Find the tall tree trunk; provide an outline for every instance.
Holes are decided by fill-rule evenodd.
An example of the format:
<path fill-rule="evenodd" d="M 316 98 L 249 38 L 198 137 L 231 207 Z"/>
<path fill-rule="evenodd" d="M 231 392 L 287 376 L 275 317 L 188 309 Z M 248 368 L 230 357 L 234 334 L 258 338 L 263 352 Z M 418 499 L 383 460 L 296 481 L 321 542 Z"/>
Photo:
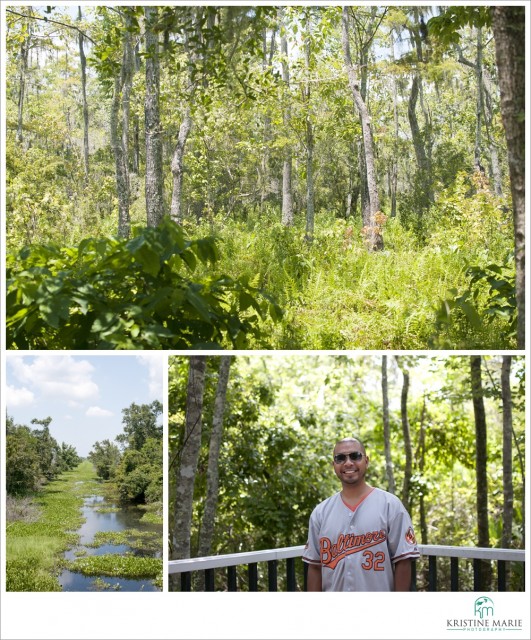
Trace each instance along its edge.
<path fill-rule="evenodd" d="M 84 39 L 82 33 L 78 32 L 78 40 L 80 60 L 81 70 L 81 82 L 83 106 L 83 153 L 85 180 L 85 184 L 87 183 L 89 174 L 89 123 L 88 106 L 86 90 L 86 57 L 84 51 Z M 78 8 L 78 20 L 82 21 L 82 16 L 81 5 Z"/>
<path fill-rule="evenodd" d="M 470 356 L 471 386 L 475 420 L 476 440 L 476 486 L 478 533 L 478 547 L 490 547 L 488 512 L 488 487 L 487 464 L 487 430 L 482 383 L 481 366 L 481 356 Z M 480 564 L 480 590 L 486 590 L 490 588 L 492 573 L 490 562 L 486 561 Z"/>
<path fill-rule="evenodd" d="M 263 151 L 261 163 L 261 173 L 260 177 L 261 181 L 260 206 L 262 210 L 270 189 L 270 175 L 269 164 L 270 152 L 271 130 L 271 118 L 269 109 L 264 116 L 263 129 Z M 275 26 L 272 31 L 270 40 L 269 51 L 268 53 L 267 33 L 267 29 L 264 29 L 263 38 L 263 53 L 262 70 L 265 75 L 266 69 L 271 69 L 273 64 L 273 58 L 276 47 L 276 33 L 277 27 Z"/>
<path fill-rule="evenodd" d="M 293 209 L 292 182 L 292 151 L 291 144 L 286 144 L 284 150 L 283 174 L 282 185 L 282 224 L 289 227 L 294 224 Z M 289 88 L 290 79 L 289 75 L 288 44 L 286 32 L 285 13 L 284 8 L 280 7 L 280 14 L 283 28 L 281 30 L 282 78 L 284 85 L 284 89 L 285 99 L 283 107 L 283 114 L 284 134 L 287 139 L 290 135 L 290 128 L 291 114 Z"/>
<path fill-rule="evenodd" d="M 146 68 L 145 120 L 146 166 L 145 187 L 147 226 L 157 226 L 164 216 L 162 158 L 162 135 L 160 119 L 159 99 L 160 89 L 160 69 L 158 33 L 153 30 L 153 25 L 156 20 L 158 10 L 156 6 L 145 6 L 146 24 L 145 38 L 147 55 L 145 64 Z"/>
<path fill-rule="evenodd" d="M 202 522 L 198 554 L 200 557 L 210 555 L 213 536 L 215 519 L 217 510 L 219 481 L 219 459 L 223 430 L 223 420 L 225 408 L 229 374 L 232 358 L 231 356 L 222 356 L 220 366 L 215 399 L 209 450 L 209 455 L 207 475 L 207 489 L 204 512 Z"/>
<path fill-rule="evenodd" d="M 28 68 L 28 64 L 31 36 L 31 22 L 28 20 L 27 29 L 27 34 L 23 39 L 20 45 L 19 60 L 19 79 L 18 98 L 17 129 L 17 142 L 22 143 L 24 138 L 23 133 L 23 123 L 24 103 L 26 95 L 26 79 Z M 32 6 L 28 6 L 28 15 L 32 14 Z"/>
<path fill-rule="evenodd" d="M 191 533 L 193 502 L 194 485 L 200 451 L 201 441 L 203 403 L 205 375 L 207 360 L 207 356 L 190 356 L 189 360 L 184 441 L 177 471 L 172 544 L 173 542 L 172 559 L 180 559 L 189 558 L 191 553 Z"/>
<path fill-rule="evenodd" d="M 114 82 L 114 89 L 110 117 L 110 127 L 111 145 L 113 152 L 115 163 L 115 175 L 117 191 L 118 205 L 118 226 L 117 233 L 119 237 L 128 238 L 130 231 L 129 202 L 129 185 L 127 164 L 127 160 L 123 146 L 123 140 L 119 133 L 119 118 L 121 99 L 121 78 L 117 75 Z"/>
<path fill-rule="evenodd" d="M 382 393 L 383 415 L 384 445 L 388 491 L 394 495 L 396 492 L 395 481 L 394 477 L 393 466 L 391 451 L 391 440 L 389 414 L 388 384 L 387 367 L 387 356 L 383 354 L 381 367 L 382 373 Z"/>
<path fill-rule="evenodd" d="M 483 105 L 483 54 L 482 31 L 478 27 L 477 32 L 476 66 L 475 67 L 477 82 L 476 115 L 476 129 L 475 140 L 474 163 L 476 171 L 483 172 L 481 161 L 482 144 L 481 137 L 481 131 L 482 127 L 481 122 L 484 108 Z"/>
<path fill-rule="evenodd" d="M 171 218 L 180 225 L 183 220 L 182 207 L 183 162 L 186 143 L 192 126 L 191 108 L 187 107 L 185 115 L 180 127 L 177 141 L 172 158 L 171 168 L 173 179 L 173 183 L 171 207 Z"/>
<path fill-rule="evenodd" d="M 140 171 L 140 123 L 138 114 L 135 112 L 133 116 L 133 143 L 132 166 L 132 170 L 135 175 L 138 175 Z M 140 48 L 139 43 L 137 43 L 134 49 L 134 69 L 135 73 L 139 72 L 141 67 Z"/>
<path fill-rule="evenodd" d="M 406 365 L 401 365 L 401 358 L 395 356 L 396 361 L 402 372 L 403 376 L 403 382 L 401 396 L 401 419 L 404 444 L 405 460 L 404 475 L 402 489 L 402 501 L 407 511 L 410 511 L 410 485 L 412 473 L 412 448 L 407 406 L 410 378 Z"/>
<path fill-rule="evenodd" d="M 366 105 L 360 92 L 356 72 L 351 58 L 349 38 L 349 22 L 348 7 L 344 6 L 342 10 L 342 42 L 344 61 L 354 102 L 358 110 L 361 122 L 363 137 L 364 161 L 365 159 L 369 206 L 370 218 L 368 227 L 366 231 L 366 241 L 369 251 L 382 250 L 384 245 L 376 217 L 380 210 L 380 205 L 377 184 L 375 163 L 370 119 Z"/>
<path fill-rule="evenodd" d="M 518 316 L 517 339 L 517 349 L 525 349 L 525 94 L 526 90 L 525 71 L 525 8 L 521 6 L 493 6 L 491 10 L 492 14 L 492 26 L 495 42 L 501 101 L 501 112 L 506 135 L 512 198 L 515 242 L 516 286 L 517 312 Z"/>
<path fill-rule="evenodd" d="M 396 201 L 397 195 L 398 169 L 398 152 L 399 130 L 398 105 L 398 89 L 395 75 L 393 74 L 393 80 L 392 84 L 393 88 L 393 111 L 394 133 L 389 182 L 389 187 L 391 202 L 391 208 L 390 217 L 396 217 L 397 209 Z M 395 63 L 394 44 L 393 33 L 391 30 L 391 50 L 392 62 Z"/>
<path fill-rule="evenodd" d="M 305 35 L 304 51 L 305 65 L 305 86 L 304 91 L 306 127 L 306 225 L 305 240 L 310 243 L 313 241 L 315 216 L 314 203 L 313 152 L 314 154 L 314 141 L 311 111 L 310 65 L 311 45 L 311 9 L 309 9 L 306 17 L 307 21 L 307 27 Z"/>
<path fill-rule="evenodd" d="M 512 475 L 512 435 L 513 431 L 512 416 L 512 397 L 510 381 L 511 361 L 511 356 L 503 356 L 502 362 L 501 383 L 501 389 L 503 409 L 503 493 L 504 497 L 503 508 L 503 522 L 502 547 L 509 549 L 512 545 L 513 501 L 514 497 Z"/>
<path fill-rule="evenodd" d="M 426 415 L 427 411 L 426 402 L 426 396 L 424 396 L 420 425 L 418 447 L 417 452 L 415 457 L 418 462 L 418 468 L 422 478 L 424 474 L 425 464 L 426 438 Z M 419 512 L 421 536 L 421 544 L 428 545 L 428 532 L 424 491 L 421 489 L 419 500 Z"/>

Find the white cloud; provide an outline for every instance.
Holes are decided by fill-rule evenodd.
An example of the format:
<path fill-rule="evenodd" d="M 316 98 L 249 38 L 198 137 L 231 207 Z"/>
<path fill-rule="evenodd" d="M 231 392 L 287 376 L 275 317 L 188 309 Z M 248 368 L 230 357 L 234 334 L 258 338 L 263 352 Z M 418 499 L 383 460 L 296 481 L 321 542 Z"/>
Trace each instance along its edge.
<path fill-rule="evenodd" d="M 74 358 L 70 356 L 55 356 L 49 355 L 35 357 L 32 362 L 26 357 L 9 354 L 8 361 L 14 377 L 20 382 L 48 397 L 59 397 L 72 401 L 82 401 L 97 397 L 99 392 L 98 385 L 91 379 L 95 368 L 87 361 Z"/>
<path fill-rule="evenodd" d="M 16 407 L 25 406 L 34 403 L 34 394 L 30 390 L 25 387 L 19 388 L 14 387 L 10 385 L 7 385 L 6 390 L 6 404 L 9 408 Z"/>
<path fill-rule="evenodd" d="M 114 416 L 113 412 L 99 407 L 97 406 L 91 406 L 86 410 L 85 414 L 86 416 L 97 417 L 105 417 Z"/>
<path fill-rule="evenodd" d="M 162 375 L 163 367 L 163 363 L 165 363 L 165 359 L 162 354 L 154 353 L 146 353 L 141 355 L 136 356 L 139 362 L 148 369 L 149 381 L 149 393 L 152 398 L 161 399 L 163 394 L 163 379 Z"/>

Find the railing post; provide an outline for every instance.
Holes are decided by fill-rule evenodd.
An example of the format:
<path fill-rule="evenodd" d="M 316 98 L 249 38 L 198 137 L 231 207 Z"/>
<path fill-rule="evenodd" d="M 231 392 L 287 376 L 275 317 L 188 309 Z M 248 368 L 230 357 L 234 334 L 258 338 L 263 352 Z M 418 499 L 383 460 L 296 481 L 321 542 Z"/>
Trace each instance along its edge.
<path fill-rule="evenodd" d="M 459 591 L 459 578 L 458 557 L 450 557 L 451 575 L 451 592 L 455 592 Z"/>
<path fill-rule="evenodd" d="M 506 562 L 502 560 L 498 560 L 497 563 L 498 572 L 497 581 L 498 591 L 502 591 L 502 592 L 506 591 Z"/>
<path fill-rule="evenodd" d="M 227 567 L 228 583 L 228 591 L 233 592 L 237 591 L 237 580 L 236 567 L 237 566 L 234 565 Z"/>
<path fill-rule="evenodd" d="M 214 569 L 207 569 L 204 571 L 205 583 L 205 591 L 207 592 L 211 592 L 215 591 L 215 578 Z"/>
<path fill-rule="evenodd" d="M 287 591 L 290 592 L 296 591 L 297 589 L 295 570 L 295 558 L 287 558 L 286 562 L 287 580 Z"/>
<path fill-rule="evenodd" d="M 184 592 L 190 592 L 191 590 L 191 573 L 189 572 L 185 572 L 181 573 L 181 591 Z"/>
<path fill-rule="evenodd" d="M 268 563 L 268 592 L 275 592 L 278 590 L 277 581 L 277 560 L 269 560 Z"/>
<path fill-rule="evenodd" d="M 257 563 L 248 563 L 248 573 L 249 591 L 254 592 L 258 591 L 258 580 Z"/>
<path fill-rule="evenodd" d="M 429 556 L 429 564 L 428 587 L 428 591 L 437 591 L 437 566 L 436 562 L 437 556 Z"/>
<path fill-rule="evenodd" d="M 481 561 L 478 559 L 474 559 L 473 562 L 474 585 L 474 591 L 478 591 L 482 590 L 481 583 L 482 582 L 481 575 Z"/>

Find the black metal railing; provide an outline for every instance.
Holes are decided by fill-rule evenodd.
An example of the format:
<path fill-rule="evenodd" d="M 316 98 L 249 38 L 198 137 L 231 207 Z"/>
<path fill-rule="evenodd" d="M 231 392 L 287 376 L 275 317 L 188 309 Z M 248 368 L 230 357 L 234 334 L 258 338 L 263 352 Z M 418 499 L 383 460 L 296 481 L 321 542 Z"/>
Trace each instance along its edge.
<path fill-rule="evenodd" d="M 169 561 L 169 569 L 173 589 L 183 591 L 198 590 L 194 576 L 203 575 L 200 590 L 249 591 L 307 591 L 307 565 L 300 560 L 305 547 L 297 546 L 263 551 Z M 504 591 L 508 590 L 525 591 L 525 550 L 517 550 L 429 545 L 419 545 L 420 559 L 412 563 L 412 591 L 437 591 L 441 590 L 458 591 Z M 495 563 L 495 581 L 487 585 L 482 583 L 482 563 Z M 517 576 L 509 586 L 507 580 L 509 568 L 514 562 L 517 567 Z M 285 567 L 279 570 L 279 564 Z M 469 568 L 472 561 L 472 572 Z"/>

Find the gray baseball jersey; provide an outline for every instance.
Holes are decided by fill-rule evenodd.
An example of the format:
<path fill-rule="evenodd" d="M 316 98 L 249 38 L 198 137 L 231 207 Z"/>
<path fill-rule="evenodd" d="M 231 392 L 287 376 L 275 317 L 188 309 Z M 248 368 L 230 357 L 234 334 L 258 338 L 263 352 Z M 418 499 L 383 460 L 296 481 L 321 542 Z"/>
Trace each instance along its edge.
<path fill-rule="evenodd" d="M 401 502 L 395 495 L 374 487 L 354 508 L 346 504 L 338 493 L 319 504 L 311 514 L 308 540 L 302 559 L 309 564 L 321 566 L 323 591 L 394 591 L 393 564 L 399 560 L 419 558 L 419 554 L 410 517 Z"/>

